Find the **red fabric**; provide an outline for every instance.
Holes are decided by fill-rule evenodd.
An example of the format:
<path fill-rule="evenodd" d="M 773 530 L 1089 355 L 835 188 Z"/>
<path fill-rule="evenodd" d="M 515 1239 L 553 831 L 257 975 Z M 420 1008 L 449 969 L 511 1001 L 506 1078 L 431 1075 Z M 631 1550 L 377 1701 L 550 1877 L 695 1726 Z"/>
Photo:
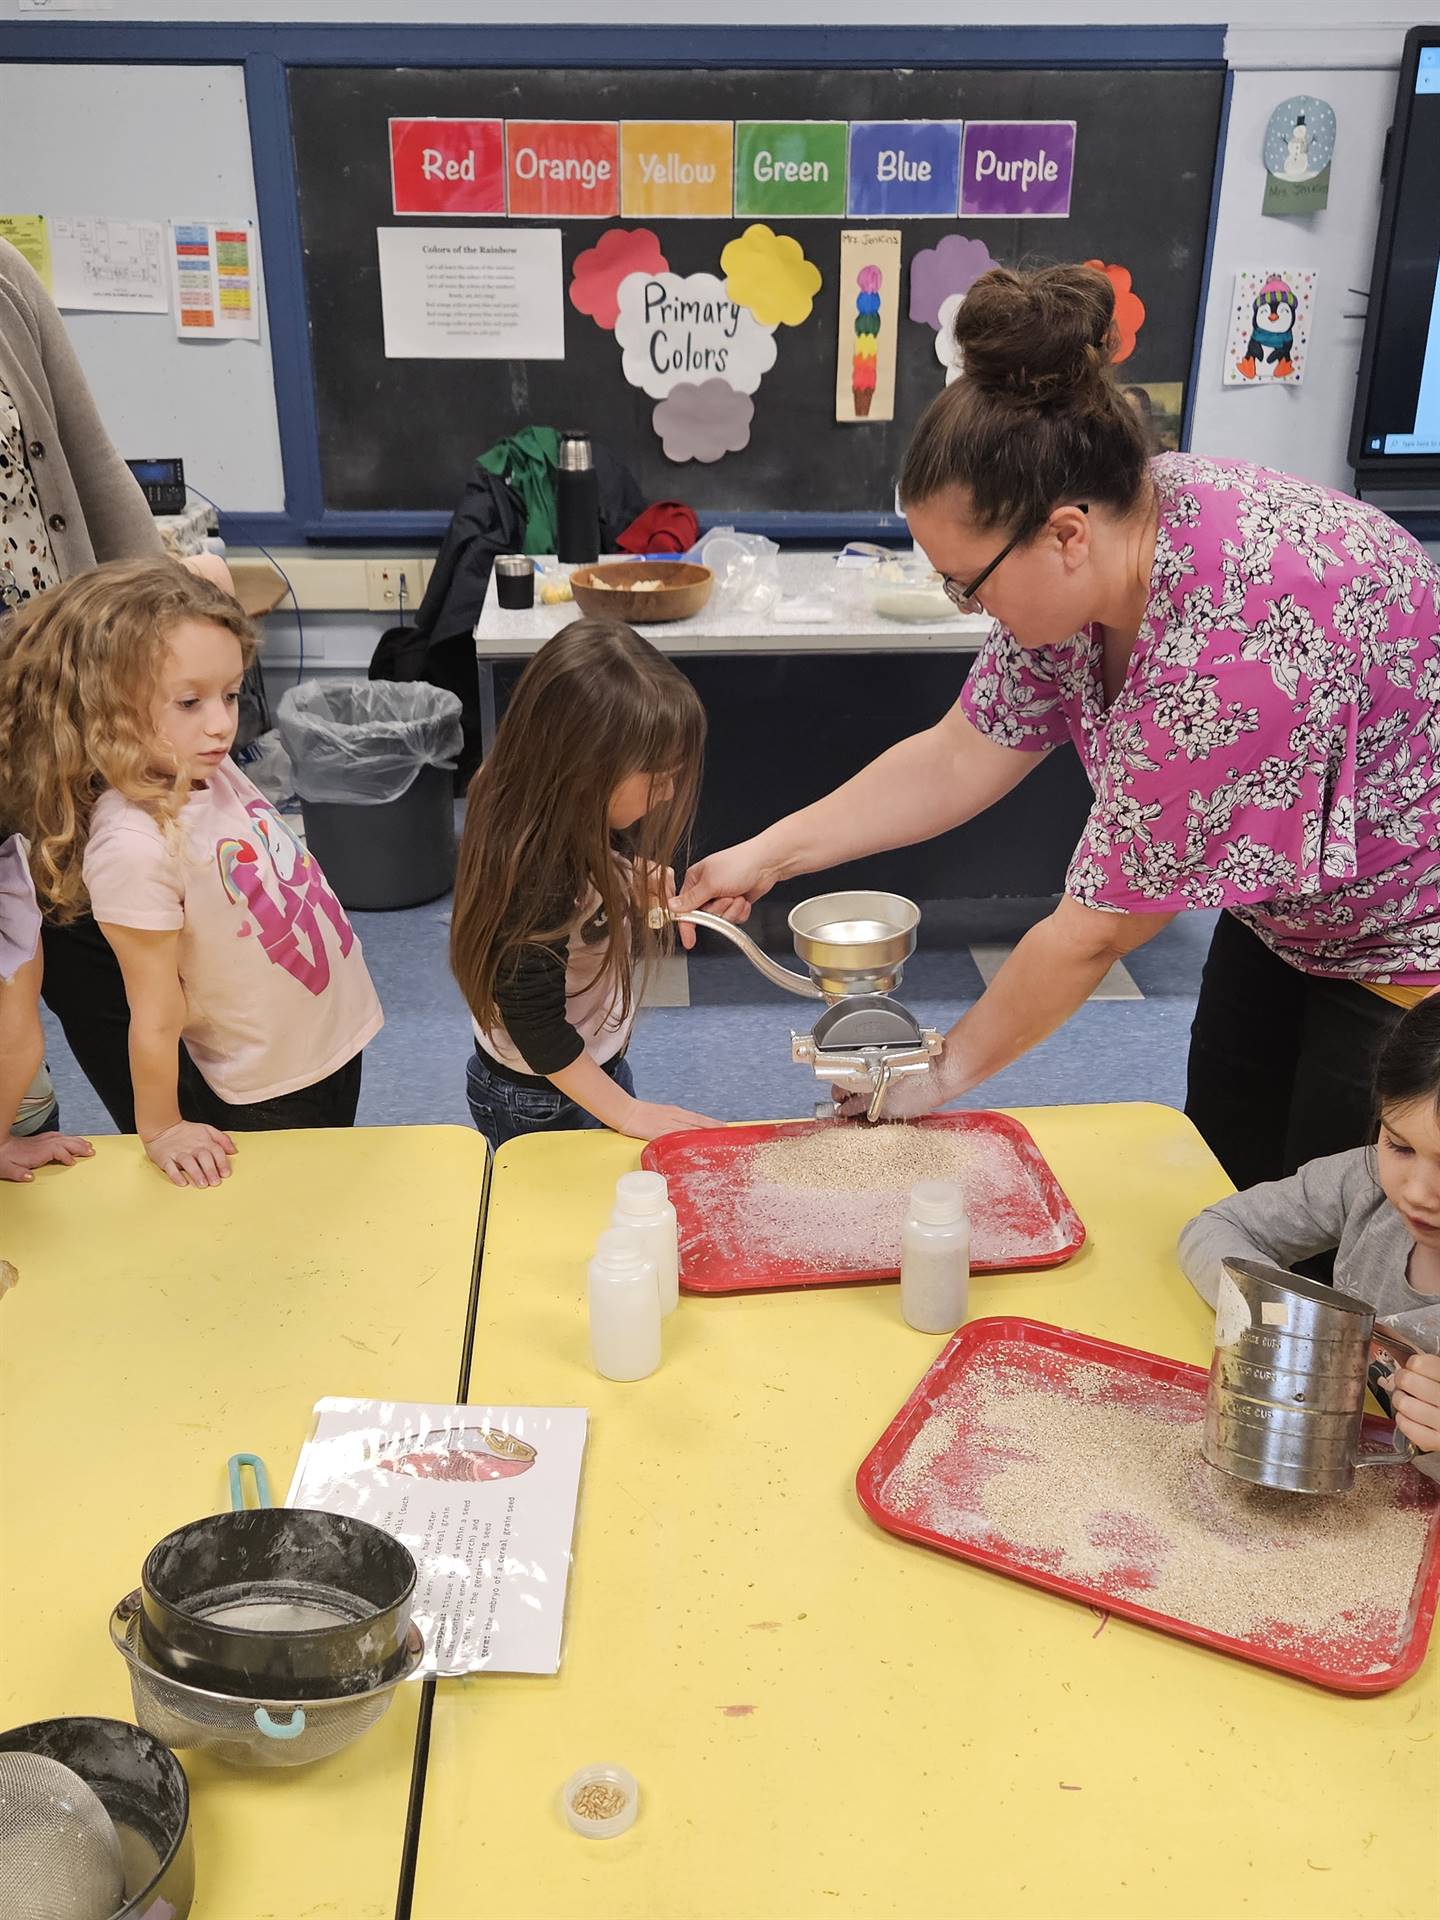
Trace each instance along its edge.
<path fill-rule="evenodd" d="M 687 505 L 672 501 L 662 501 L 652 505 L 618 536 L 617 545 L 623 551 L 638 554 L 686 552 L 696 543 L 699 530 L 696 515 Z"/>

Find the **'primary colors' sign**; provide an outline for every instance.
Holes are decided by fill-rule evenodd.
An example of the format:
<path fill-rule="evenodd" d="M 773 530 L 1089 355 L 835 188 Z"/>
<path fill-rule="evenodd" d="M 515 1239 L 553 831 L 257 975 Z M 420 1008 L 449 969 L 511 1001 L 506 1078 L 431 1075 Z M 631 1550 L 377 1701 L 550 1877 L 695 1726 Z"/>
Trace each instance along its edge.
<path fill-rule="evenodd" d="M 620 284 L 615 335 L 623 350 L 623 370 L 629 383 L 660 400 L 681 383 L 720 379 L 740 393 L 753 394 L 777 357 L 773 329 L 763 326 L 750 311 L 728 298 L 723 282 L 714 274 L 700 273 L 685 276 L 669 273 L 628 275 Z"/>

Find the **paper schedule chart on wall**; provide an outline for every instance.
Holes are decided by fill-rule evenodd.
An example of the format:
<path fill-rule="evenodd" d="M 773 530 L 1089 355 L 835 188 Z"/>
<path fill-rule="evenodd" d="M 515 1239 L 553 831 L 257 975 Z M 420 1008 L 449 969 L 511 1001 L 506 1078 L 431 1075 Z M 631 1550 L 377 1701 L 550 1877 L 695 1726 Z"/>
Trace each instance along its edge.
<path fill-rule="evenodd" d="M 625 121 L 620 128 L 621 208 L 625 217 L 730 217 L 732 207 L 733 122 L 694 121 Z"/>
<path fill-rule="evenodd" d="M 550 121 L 510 121 L 505 126 L 508 208 L 512 217 L 613 218 L 619 211 L 619 130 L 616 122 Z"/>
<path fill-rule="evenodd" d="M 969 121 L 964 126 L 960 203 L 961 217 L 1068 217 L 1076 146 L 1076 123 L 1072 121 Z"/>
<path fill-rule="evenodd" d="M 564 359 L 564 281 L 559 229 L 384 228 L 377 229 L 385 355 L 391 359 Z"/>
<path fill-rule="evenodd" d="M 431 118 L 391 118 L 389 128 L 393 212 L 398 215 L 493 215 L 505 213 L 505 166 L 503 121 Z"/>
<path fill-rule="evenodd" d="M 894 416 L 898 318 L 900 313 L 901 233 L 897 230 L 842 231 L 840 242 L 839 303 L 835 415 L 837 422 L 889 422 Z"/>
<path fill-rule="evenodd" d="M 847 127 L 845 122 L 805 121 L 797 122 L 738 122 L 735 133 L 734 213 L 738 217 L 841 217 L 845 212 Z"/>
<path fill-rule="evenodd" d="M 170 222 L 170 260 L 178 338 L 194 340 L 259 339 L 258 255 L 253 221 L 229 222 Z"/>
<path fill-rule="evenodd" d="M 958 204 L 961 128 L 960 122 L 918 121 L 910 122 L 855 122 L 850 125 L 848 211 L 851 218 L 892 217 L 953 217 Z"/>

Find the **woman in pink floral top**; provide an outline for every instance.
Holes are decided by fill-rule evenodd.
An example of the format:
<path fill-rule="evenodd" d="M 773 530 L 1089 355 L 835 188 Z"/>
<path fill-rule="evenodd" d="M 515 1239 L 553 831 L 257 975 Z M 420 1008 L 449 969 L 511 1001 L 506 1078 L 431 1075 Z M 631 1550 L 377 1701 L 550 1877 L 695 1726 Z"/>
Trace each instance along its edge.
<path fill-rule="evenodd" d="M 1096 795 L 1057 909 L 1023 938 L 982 998 L 951 1028 L 939 1070 L 892 1095 L 891 1111 L 918 1111 L 968 1092 L 1068 1019 L 1110 967 L 1185 910 L 1221 908 L 1192 1032 L 1187 1110 L 1240 1187 L 1373 1138 L 1369 1080 L 1377 1044 L 1404 1009 L 1440 983 L 1440 572 L 1413 538 L 1373 508 L 1280 473 L 1177 453 L 1148 460 L 1136 421 L 1107 370 L 1113 294 L 1103 277 L 1078 267 L 1026 273 L 992 272 L 974 285 L 956 320 L 965 373 L 926 411 L 908 454 L 900 487 L 912 529 L 959 605 L 982 606 L 997 619 L 953 710 L 937 726 L 894 747 L 833 794 L 688 874 L 682 904 L 717 902 L 737 919 L 779 879 L 934 835 L 970 818 L 1009 791 L 1051 748 L 1073 740 Z"/>

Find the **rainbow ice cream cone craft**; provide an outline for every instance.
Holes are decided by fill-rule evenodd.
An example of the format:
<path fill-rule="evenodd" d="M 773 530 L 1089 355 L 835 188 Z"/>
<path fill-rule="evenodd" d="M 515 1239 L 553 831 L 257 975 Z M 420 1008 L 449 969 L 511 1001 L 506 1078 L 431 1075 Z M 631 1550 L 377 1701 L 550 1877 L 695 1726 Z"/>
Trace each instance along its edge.
<path fill-rule="evenodd" d="M 870 413 L 876 387 L 878 340 L 881 324 L 880 318 L 882 270 L 874 265 L 865 265 L 857 274 L 858 294 L 856 302 L 855 343 L 852 365 L 852 389 L 854 408 L 857 417 L 867 417 Z"/>

